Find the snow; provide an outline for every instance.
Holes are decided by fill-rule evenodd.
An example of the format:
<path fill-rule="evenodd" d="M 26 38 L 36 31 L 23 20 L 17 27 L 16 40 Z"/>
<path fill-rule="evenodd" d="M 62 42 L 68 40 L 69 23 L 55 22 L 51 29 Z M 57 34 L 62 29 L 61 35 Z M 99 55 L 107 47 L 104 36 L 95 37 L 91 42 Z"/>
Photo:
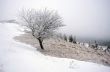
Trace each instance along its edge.
<path fill-rule="evenodd" d="M 110 67 L 94 63 L 82 61 L 80 61 L 72 59 L 63 58 L 59 58 L 48 56 L 46 56 L 37 51 L 36 48 L 34 48 L 29 45 L 24 44 L 19 42 L 17 42 L 12 38 L 15 36 L 19 35 L 24 32 L 22 32 L 20 31 L 20 27 L 18 25 L 11 23 L 0 23 L 0 72 L 110 72 Z"/>

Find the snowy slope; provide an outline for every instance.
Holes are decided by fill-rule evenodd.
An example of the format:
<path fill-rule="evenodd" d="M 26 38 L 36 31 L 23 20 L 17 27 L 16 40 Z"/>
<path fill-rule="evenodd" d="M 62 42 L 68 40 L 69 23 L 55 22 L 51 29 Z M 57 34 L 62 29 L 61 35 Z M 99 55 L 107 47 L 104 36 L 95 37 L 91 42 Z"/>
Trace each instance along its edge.
<path fill-rule="evenodd" d="M 73 60 L 74 59 L 59 58 L 47 56 L 42 55 L 40 52 L 36 51 L 36 49 L 28 45 L 18 42 L 14 41 L 13 38 L 13 37 L 22 33 L 18 30 L 19 28 L 20 27 L 15 24 L 9 23 L 3 23 L 5 24 L 0 24 L 0 72 L 110 72 L 110 67 L 105 66 L 93 63 L 81 61 Z"/>

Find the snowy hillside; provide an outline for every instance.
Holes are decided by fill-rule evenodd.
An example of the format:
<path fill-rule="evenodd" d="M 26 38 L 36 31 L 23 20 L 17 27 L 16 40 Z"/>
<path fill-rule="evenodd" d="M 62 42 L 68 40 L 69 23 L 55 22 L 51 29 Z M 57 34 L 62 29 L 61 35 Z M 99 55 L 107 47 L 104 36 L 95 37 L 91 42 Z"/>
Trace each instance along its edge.
<path fill-rule="evenodd" d="M 110 72 L 110 67 L 105 66 L 98 64 L 87 62 L 82 61 L 78 61 L 73 59 L 62 58 L 58 58 L 54 57 L 46 56 L 37 51 L 36 48 L 34 48 L 28 45 L 21 43 L 17 42 L 12 38 L 18 35 L 22 34 L 23 33 L 19 31 L 19 26 L 15 25 L 17 24 L 7 23 L 0 23 L 0 72 Z"/>

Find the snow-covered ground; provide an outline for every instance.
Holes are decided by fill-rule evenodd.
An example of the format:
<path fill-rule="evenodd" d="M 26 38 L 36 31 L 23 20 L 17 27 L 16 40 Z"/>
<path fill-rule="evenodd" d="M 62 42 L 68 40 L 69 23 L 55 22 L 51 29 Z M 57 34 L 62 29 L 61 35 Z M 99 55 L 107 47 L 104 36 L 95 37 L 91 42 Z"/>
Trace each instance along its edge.
<path fill-rule="evenodd" d="M 28 45 L 18 42 L 16 42 L 13 38 L 13 37 L 18 35 L 22 33 L 22 32 L 19 31 L 19 29 L 20 27 L 15 24 L 9 23 L 0 23 L 0 72 L 110 72 L 110 67 L 104 66 L 99 64 L 88 62 L 80 61 L 72 59 L 62 58 L 58 58 L 54 57 L 46 56 L 37 51 L 36 48 L 34 48 Z"/>

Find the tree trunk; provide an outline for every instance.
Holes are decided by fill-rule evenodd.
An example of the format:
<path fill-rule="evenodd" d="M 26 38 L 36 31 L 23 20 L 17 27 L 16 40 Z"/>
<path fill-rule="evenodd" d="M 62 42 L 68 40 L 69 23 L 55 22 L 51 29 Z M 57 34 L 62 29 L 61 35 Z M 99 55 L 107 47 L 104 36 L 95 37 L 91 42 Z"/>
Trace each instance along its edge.
<path fill-rule="evenodd" d="M 34 32 L 35 34 L 35 29 L 31 29 L 33 37 L 34 35 L 35 37 Z"/>
<path fill-rule="evenodd" d="M 34 32 L 32 30 L 32 36 L 34 36 Z"/>
<path fill-rule="evenodd" d="M 40 39 L 42 38 L 38 38 L 39 43 L 42 50 L 44 50 L 43 43 L 42 45 L 43 40 Z"/>

